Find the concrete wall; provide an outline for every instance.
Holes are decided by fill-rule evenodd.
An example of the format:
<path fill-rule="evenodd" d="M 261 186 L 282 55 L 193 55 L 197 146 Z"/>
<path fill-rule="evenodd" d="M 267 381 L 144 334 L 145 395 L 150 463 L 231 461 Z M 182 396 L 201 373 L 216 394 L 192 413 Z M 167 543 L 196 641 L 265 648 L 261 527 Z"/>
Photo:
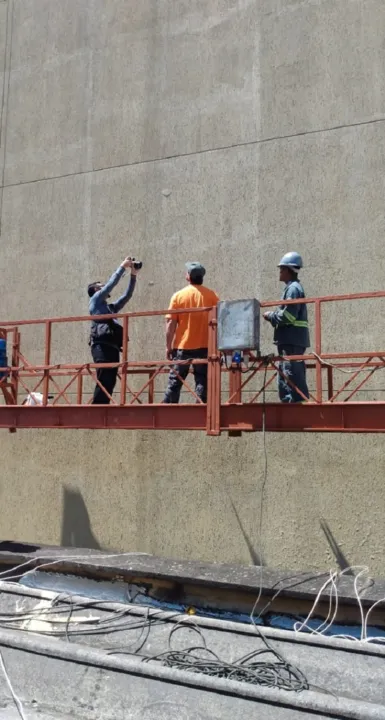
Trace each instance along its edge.
<path fill-rule="evenodd" d="M 171 293 L 182 285 L 184 260 L 199 258 L 208 268 L 208 282 L 223 296 L 277 297 L 280 291 L 275 267 L 281 253 L 294 248 L 303 253 L 307 267 L 302 277 L 309 295 L 382 289 L 385 266 L 384 237 L 385 102 L 385 4 L 380 0 L 35 0 L 0 0 L 1 194 L 1 318 L 8 319 L 87 313 L 86 283 L 91 279 L 108 275 L 130 250 L 145 262 L 131 309 L 165 308 Z M 73 544 L 219 561 L 256 562 L 260 556 L 271 566 L 291 568 L 327 568 L 336 561 L 319 523 L 324 517 L 340 550 L 351 564 L 367 563 L 375 573 L 384 572 L 384 440 L 381 436 L 267 435 L 268 475 L 263 498 L 263 541 L 258 536 L 264 465 L 262 436 L 212 439 L 192 433 L 28 431 L 1 435 L 1 537 L 36 542 Z M 366 350 L 383 347 L 385 324 L 381 303 L 327 308 L 324 349 Z M 132 356 L 160 358 L 164 346 L 161 323 L 145 320 L 132 327 Z M 77 361 L 87 357 L 86 330 L 57 337 L 57 359 Z M 35 333 L 25 334 L 25 354 L 37 361 L 41 355 L 41 338 Z M 264 348 L 271 348 L 271 333 L 264 328 Z"/>

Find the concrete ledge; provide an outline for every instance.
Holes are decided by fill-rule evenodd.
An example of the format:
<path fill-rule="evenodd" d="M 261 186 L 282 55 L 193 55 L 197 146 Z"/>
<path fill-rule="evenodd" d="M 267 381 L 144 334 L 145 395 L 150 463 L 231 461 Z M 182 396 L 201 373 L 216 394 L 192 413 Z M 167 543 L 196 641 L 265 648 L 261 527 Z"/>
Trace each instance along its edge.
<path fill-rule="evenodd" d="M 7 579 L 8 574 L 14 575 L 11 569 L 25 563 L 20 573 L 39 567 L 43 570 L 74 574 L 96 579 L 120 580 L 130 582 L 137 580 L 162 587 L 177 597 L 179 588 L 188 585 L 190 589 L 209 588 L 213 591 L 220 590 L 232 593 L 237 592 L 255 597 L 261 588 L 263 598 L 271 598 L 279 592 L 280 597 L 293 598 L 310 601 L 314 600 L 329 575 L 329 571 L 324 573 L 309 571 L 299 573 L 272 569 L 263 567 L 211 563 L 188 560 L 174 560 L 141 553 L 116 553 L 78 548 L 66 548 L 55 546 L 38 546 L 26 543 L 6 541 L 0 544 L 0 563 L 4 568 L 2 579 Z M 362 604 L 367 607 L 385 597 L 385 579 L 371 579 L 361 593 Z M 352 575 L 341 578 L 338 584 L 340 602 L 348 606 L 357 606 L 357 600 L 354 592 Z M 325 592 L 324 599 L 329 598 L 329 593 Z"/>

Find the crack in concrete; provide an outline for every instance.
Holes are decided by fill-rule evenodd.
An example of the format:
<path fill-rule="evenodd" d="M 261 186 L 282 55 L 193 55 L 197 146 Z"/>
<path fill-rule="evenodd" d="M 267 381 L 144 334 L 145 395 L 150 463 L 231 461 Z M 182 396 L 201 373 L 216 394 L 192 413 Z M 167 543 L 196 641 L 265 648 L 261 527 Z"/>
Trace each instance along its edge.
<path fill-rule="evenodd" d="M 42 182 L 57 180 L 113 170 L 150 164 L 154 164 L 176 159 L 196 156 L 250 146 L 260 145 L 279 141 L 320 134 L 341 130 L 366 126 L 383 123 L 385 121 L 385 117 L 379 118 L 347 124 L 331 126 L 326 128 L 321 128 L 301 131 L 296 133 L 279 135 L 222 146 L 183 153 L 167 155 L 162 157 L 136 161 L 115 165 L 59 175 L 51 176 L 24 181 L 0 185 L 2 189 L 22 186 Z"/>

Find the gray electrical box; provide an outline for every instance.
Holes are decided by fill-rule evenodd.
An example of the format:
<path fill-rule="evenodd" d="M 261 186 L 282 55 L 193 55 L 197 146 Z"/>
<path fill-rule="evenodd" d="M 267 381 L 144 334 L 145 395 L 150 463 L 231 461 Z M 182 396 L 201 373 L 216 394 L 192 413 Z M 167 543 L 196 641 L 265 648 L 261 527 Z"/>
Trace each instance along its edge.
<path fill-rule="evenodd" d="M 218 326 L 217 333 L 218 349 L 222 351 L 241 350 L 254 350 L 258 351 L 260 348 L 260 303 L 255 299 L 250 299 L 246 300 L 220 301 L 217 306 L 218 312 Z"/>

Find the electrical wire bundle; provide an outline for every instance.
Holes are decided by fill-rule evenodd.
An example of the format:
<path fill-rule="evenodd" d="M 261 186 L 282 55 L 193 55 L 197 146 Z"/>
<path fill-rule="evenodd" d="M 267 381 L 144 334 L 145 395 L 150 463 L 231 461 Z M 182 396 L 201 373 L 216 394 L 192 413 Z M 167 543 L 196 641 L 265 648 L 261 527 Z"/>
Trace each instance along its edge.
<path fill-rule="evenodd" d="M 41 634 L 67 638 L 91 635 L 100 635 L 129 630 L 141 630 L 139 635 L 129 646 L 104 649 L 111 654 L 126 654 L 140 656 L 144 662 L 159 661 L 167 666 L 214 676 L 293 691 L 300 691 L 308 688 L 308 683 L 301 671 L 286 661 L 267 641 L 259 629 L 255 626 L 264 646 L 233 662 L 223 661 L 208 647 L 201 629 L 193 623 L 191 618 L 179 622 L 170 630 L 167 651 L 151 657 L 140 655 L 140 651 L 147 642 L 153 625 L 165 622 L 158 616 L 162 611 L 148 608 L 144 618 L 132 617 L 130 607 L 115 611 L 107 617 L 76 617 L 77 613 L 104 605 L 103 601 L 75 602 L 70 594 L 61 593 L 52 600 L 50 607 L 45 608 L 41 607 L 26 611 L 0 614 L 0 626 L 16 629 L 28 630 L 27 622 L 36 618 L 51 625 L 45 629 L 40 626 L 37 632 Z M 174 633 L 183 628 L 194 629 L 199 635 L 203 644 L 199 647 L 193 646 L 178 650 L 173 649 L 171 644 Z M 28 561 L 12 571 L 6 571 L 0 575 L 7 575 L 6 580 L 16 579 L 35 572 L 39 568 L 31 568 L 21 573 L 17 572 L 31 563 Z M 58 560 L 40 565 L 40 569 L 57 564 Z M 132 603 L 132 598 L 128 595 L 128 601 Z M 175 618 L 180 617 L 180 613 L 176 613 Z M 65 627 L 58 627 L 62 622 Z M 265 659 L 268 654 L 270 659 Z"/>
<path fill-rule="evenodd" d="M 362 592 L 375 583 L 369 576 L 369 568 L 365 566 L 350 566 L 341 571 L 330 570 L 323 574 L 327 578 L 320 589 L 311 609 L 305 619 L 299 619 L 294 623 L 293 630 L 299 634 L 306 633 L 323 636 L 330 636 L 336 639 L 344 639 L 363 642 L 385 643 L 385 636 L 368 636 L 369 620 L 373 611 L 381 605 L 385 608 L 385 596 L 375 602 L 365 611 L 361 598 Z M 342 577 L 352 575 L 353 587 L 359 610 L 361 623 L 359 637 L 347 634 L 336 634 L 333 630 L 334 623 L 338 621 L 337 617 L 340 606 L 340 602 L 338 584 Z M 264 617 L 268 609 L 282 592 L 287 591 L 311 580 L 318 580 L 322 575 L 309 575 L 299 574 L 278 582 L 280 586 L 260 611 L 256 613 L 260 598 L 259 593 L 250 617 L 251 621 L 254 625 Z M 328 613 L 325 620 L 318 620 L 316 627 L 312 626 L 317 620 L 317 609 L 319 605 L 325 603 L 325 599 L 328 604 Z M 366 575 L 366 581 L 359 589 L 359 579 Z M 324 612 L 318 611 L 318 617 L 323 616 Z"/>
<path fill-rule="evenodd" d="M 264 636 L 259 632 L 265 647 L 256 650 L 232 662 L 222 661 L 217 654 L 207 647 L 205 638 L 200 628 L 185 621 L 176 624 L 170 632 L 168 641 L 169 647 L 167 651 L 151 657 L 144 658 L 143 662 L 158 661 L 167 667 L 190 672 L 199 673 L 212 677 L 220 678 L 297 692 L 308 689 L 309 685 L 303 673 L 297 668 L 287 661 L 269 644 Z M 179 630 L 188 628 L 198 633 L 203 642 L 203 646 L 193 646 L 180 650 L 172 649 L 171 644 L 172 637 Z M 262 659 L 267 655 L 271 656 L 270 660 Z"/>
<path fill-rule="evenodd" d="M 48 607 L 0 614 L 0 627 L 29 631 L 28 622 L 38 618 L 40 625 L 38 629 L 31 627 L 31 631 L 44 635 L 67 638 L 96 635 L 105 635 L 118 632 L 140 630 L 139 634 L 129 646 L 103 648 L 110 654 L 124 654 L 140 656 L 144 662 L 156 660 L 167 666 L 208 675 L 294 691 L 305 690 L 308 686 L 306 679 L 300 671 L 289 663 L 270 645 L 258 629 L 258 633 L 265 647 L 256 650 L 232 663 L 221 660 L 215 652 L 208 648 L 202 629 L 197 626 L 191 618 L 182 620 L 172 627 L 168 636 L 168 650 L 155 656 L 144 656 L 139 653 L 148 640 L 153 626 L 166 623 L 158 615 L 163 611 L 148 609 L 143 617 L 132 616 L 130 607 L 110 612 L 108 616 L 76 617 L 76 613 L 82 612 L 86 609 L 94 609 L 105 604 L 101 601 L 74 602 L 70 595 L 62 593 L 54 598 Z M 195 631 L 203 642 L 201 646 L 192 645 L 181 650 L 172 649 L 172 637 L 181 629 Z M 47 623 L 47 627 L 42 627 L 42 623 Z M 270 655 L 270 659 L 265 659 L 265 655 Z M 178 612 L 174 617 L 181 617 Z M 169 617 L 168 622 L 174 618 Z"/>
<path fill-rule="evenodd" d="M 7 613 L 0 613 L 0 627 L 16 630 L 32 631 L 42 635 L 54 637 L 65 637 L 69 642 L 72 637 L 86 637 L 96 635 L 104 635 L 135 630 L 140 630 L 141 632 L 132 645 L 137 645 L 135 653 L 141 649 L 147 640 L 153 626 L 164 622 L 158 616 L 162 611 L 148 608 L 146 613 L 143 617 L 133 616 L 129 607 L 118 610 L 109 610 L 107 616 L 94 615 L 77 617 L 76 613 L 83 613 L 87 609 L 91 610 L 96 609 L 100 606 L 104 610 L 105 602 L 93 600 L 78 602 L 74 602 L 71 595 L 62 593 L 53 599 L 50 605 L 46 608 L 39 607 L 24 611 L 18 611 Z M 39 621 L 39 628 L 29 627 L 29 623 L 35 619 Z M 46 622 L 47 628 L 43 626 Z"/>
<path fill-rule="evenodd" d="M 354 641 L 368 642 L 385 643 L 385 636 L 368 637 L 368 624 L 370 616 L 375 608 L 385 604 L 385 598 L 380 599 L 371 605 L 365 614 L 361 596 L 362 592 L 373 583 L 369 575 L 369 568 L 365 566 L 352 566 L 340 572 L 330 570 L 329 577 L 320 589 L 309 613 L 304 621 L 295 623 L 294 628 L 295 632 L 299 633 L 303 631 L 318 635 L 325 635 L 333 625 L 338 614 L 339 604 L 338 583 L 341 578 L 354 571 L 358 571 L 354 577 L 353 586 L 355 595 L 358 605 L 361 621 L 361 627 L 360 638 L 355 637 L 347 634 L 333 635 L 334 638 L 347 639 Z M 315 615 L 321 596 L 328 590 L 329 592 L 329 608 L 327 617 L 316 628 L 312 628 L 309 624 L 310 620 Z M 366 576 L 366 582 L 360 590 L 359 586 L 359 579 Z"/>
<path fill-rule="evenodd" d="M 133 615 L 131 606 L 106 610 L 106 602 L 96 600 L 78 600 L 70 593 L 60 593 L 54 596 L 48 607 L 36 607 L 28 610 L 0 613 L 0 626 L 68 639 L 96 635 L 104 636 L 118 632 L 139 631 L 128 645 L 125 637 L 123 647 L 102 647 L 109 654 L 124 654 L 140 658 L 144 663 L 156 662 L 177 670 L 294 692 L 298 692 L 309 689 L 309 683 L 301 670 L 286 660 L 266 638 L 257 624 L 256 618 L 260 619 L 268 607 L 281 592 L 310 579 L 302 573 L 287 579 L 257 615 L 257 609 L 261 596 L 262 584 L 249 619 L 263 645 L 244 656 L 230 661 L 221 659 L 207 644 L 204 633 L 192 617 L 180 619 L 181 615 L 179 611 L 165 618 L 162 610 L 148 607 L 143 616 Z M 330 570 L 306 618 L 294 623 L 294 630 L 296 634 L 309 633 L 322 636 L 328 634 L 337 618 L 340 602 L 338 585 L 342 577 L 355 572 L 353 583 L 361 619 L 360 641 L 385 643 L 385 637 L 368 637 L 368 625 L 370 617 L 375 608 L 385 603 L 385 599 L 380 599 L 365 611 L 361 598 L 363 590 L 373 583 L 368 574 L 368 567 L 356 566 L 339 572 Z M 168 633 L 167 649 L 163 652 L 150 656 L 143 649 L 150 637 L 152 629 L 157 625 L 165 625 L 170 621 L 175 623 Z M 7 582 L 71 559 L 90 560 L 90 556 L 74 556 L 30 567 L 33 560 L 28 561 L 17 568 L 0 573 Z M 187 644 L 180 648 L 175 647 L 175 634 L 183 629 L 195 632 L 199 637 L 199 643 Z M 325 594 L 329 605 L 327 617 L 313 627 L 318 605 L 325 602 Z M 85 616 L 85 610 L 96 610 L 100 607 L 104 614 L 97 613 Z M 334 635 L 334 638 L 357 640 L 353 635 Z M 7 678 L 5 666 L 0 651 L 0 668 Z M 14 695 L 20 716 L 24 718 L 18 697 Z M 127 601 L 132 604 L 135 600 L 127 590 Z M 39 621 L 39 627 L 28 624 L 35 619 Z M 267 476 L 267 460 L 263 483 Z M 359 583 L 366 575 L 367 581 Z"/>

